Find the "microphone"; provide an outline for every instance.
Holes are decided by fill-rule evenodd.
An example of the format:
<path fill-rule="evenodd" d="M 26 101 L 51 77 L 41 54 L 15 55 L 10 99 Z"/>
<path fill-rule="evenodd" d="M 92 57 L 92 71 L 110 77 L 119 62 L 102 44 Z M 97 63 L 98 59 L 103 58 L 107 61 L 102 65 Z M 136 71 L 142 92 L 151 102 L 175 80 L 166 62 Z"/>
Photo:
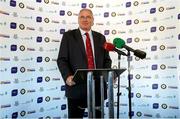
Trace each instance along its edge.
<path fill-rule="evenodd" d="M 125 41 L 123 39 L 119 38 L 115 38 L 113 41 L 113 44 L 118 48 L 124 48 L 129 51 L 133 52 L 135 56 L 140 57 L 138 58 L 144 59 L 146 56 L 146 52 L 142 51 L 138 49 L 134 50 L 134 49 L 126 45 L 125 46 Z"/>
<path fill-rule="evenodd" d="M 103 46 L 104 49 L 108 51 L 114 51 L 118 53 L 119 55 L 123 55 L 126 56 L 128 55 L 123 52 L 115 48 L 115 46 L 111 43 L 109 43 L 105 42 Z"/>

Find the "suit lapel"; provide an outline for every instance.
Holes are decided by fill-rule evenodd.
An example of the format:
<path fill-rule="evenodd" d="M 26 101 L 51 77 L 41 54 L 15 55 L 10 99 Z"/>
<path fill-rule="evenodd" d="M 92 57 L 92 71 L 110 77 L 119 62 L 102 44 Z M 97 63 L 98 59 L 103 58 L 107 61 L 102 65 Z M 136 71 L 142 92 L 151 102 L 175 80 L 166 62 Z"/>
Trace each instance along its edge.
<path fill-rule="evenodd" d="M 79 45 L 83 55 L 84 55 L 85 59 L 86 57 L 86 55 L 85 48 L 81 34 L 79 29 L 78 29 L 74 31 L 76 32 L 75 33 L 74 36 L 75 34 L 75 39 L 76 39 Z"/>
<path fill-rule="evenodd" d="M 99 43 L 98 44 L 98 39 L 95 32 L 92 31 L 93 38 L 94 44 L 94 53 L 95 57 L 94 55 L 95 61 L 96 64 L 98 62 L 98 51 L 99 51 L 98 47 Z M 96 66 L 97 66 L 98 65 L 96 65 Z"/>

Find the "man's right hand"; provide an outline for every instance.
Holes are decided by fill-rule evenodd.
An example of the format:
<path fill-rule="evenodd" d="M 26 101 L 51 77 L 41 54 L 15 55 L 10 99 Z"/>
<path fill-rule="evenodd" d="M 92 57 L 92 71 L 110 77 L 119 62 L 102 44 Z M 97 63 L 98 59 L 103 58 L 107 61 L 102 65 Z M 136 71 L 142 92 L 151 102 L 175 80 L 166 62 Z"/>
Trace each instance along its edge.
<path fill-rule="evenodd" d="M 69 86 L 71 86 L 75 85 L 75 82 L 73 80 L 73 76 L 71 75 L 72 76 L 68 76 L 66 80 L 66 84 Z"/>

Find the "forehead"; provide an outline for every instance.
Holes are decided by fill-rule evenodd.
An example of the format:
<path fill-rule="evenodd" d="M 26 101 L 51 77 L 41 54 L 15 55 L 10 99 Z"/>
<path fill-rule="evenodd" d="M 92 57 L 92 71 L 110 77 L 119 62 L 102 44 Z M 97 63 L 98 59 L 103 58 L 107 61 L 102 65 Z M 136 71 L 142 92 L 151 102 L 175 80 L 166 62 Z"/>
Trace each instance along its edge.
<path fill-rule="evenodd" d="M 89 15 L 93 16 L 92 12 L 89 10 L 81 10 L 79 14 L 79 16 L 84 15 Z"/>

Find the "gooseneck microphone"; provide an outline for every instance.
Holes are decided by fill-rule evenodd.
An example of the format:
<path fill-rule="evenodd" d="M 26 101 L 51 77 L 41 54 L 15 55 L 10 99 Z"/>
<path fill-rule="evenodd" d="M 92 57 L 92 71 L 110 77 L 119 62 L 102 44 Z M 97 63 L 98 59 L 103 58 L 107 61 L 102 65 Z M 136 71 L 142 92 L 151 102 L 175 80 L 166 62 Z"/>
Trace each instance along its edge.
<path fill-rule="evenodd" d="M 127 55 L 127 54 L 115 48 L 115 47 L 116 46 L 111 43 L 109 43 L 105 42 L 103 46 L 104 49 L 108 51 L 114 51 L 118 53 L 120 55 L 128 56 Z"/>
<path fill-rule="evenodd" d="M 125 49 L 134 53 L 134 55 L 142 59 L 144 59 L 146 56 L 146 52 L 142 51 L 138 49 L 134 50 L 134 49 L 126 45 L 125 46 L 125 41 L 123 39 L 119 38 L 115 38 L 113 41 L 113 45 L 114 43 L 115 47 L 120 48 L 125 48 Z"/>

